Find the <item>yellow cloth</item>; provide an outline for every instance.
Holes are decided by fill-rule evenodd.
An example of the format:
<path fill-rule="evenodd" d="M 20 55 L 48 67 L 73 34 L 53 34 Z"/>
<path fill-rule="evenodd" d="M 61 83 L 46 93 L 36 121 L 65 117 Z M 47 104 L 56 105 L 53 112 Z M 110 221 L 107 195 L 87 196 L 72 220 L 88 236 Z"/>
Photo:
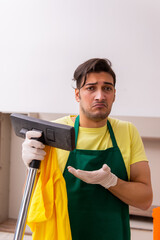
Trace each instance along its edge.
<path fill-rule="evenodd" d="M 142 161 L 148 161 L 145 152 L 142 140 L 136 128 L 132 123 L 108 117 L 109 120 L 112 126 L 113 131 L 119 148 L 123 157 L 129 180 L 130 178 L 130 165 Z M 99 128 L 86 128 L 80 127 L 78 136 L 77 145 L 77 149 L 96 150 L 103 150 L 112 147 L 112 144 L 109 132 L 106 126 Z M 58 161 L 61 172 L 63 172 L 70 152 L 59 149 L 56 148 Z M 76 116 L 73 115 L 71 116 L 67 116 L 56 120 L 55 122 L 68 125 L 75 126 L 71 118 Z"/>
<path fill-rule="evenodd" d="M 41 169 L 33 195 L 31 202 L 27 220 L 27 223 L 31 229 L 33 233 L 32 238 L 34 240 L 72 240 L 71 234 L 69 218 L 68 211 L 68 202 L 67 197 L 66 186 L 65 181 L 61 172 L 58 166 L 57 158 L 55 149 L 47 146 L 45 149 L 46 153 L 47 153 L 45 159 L 41 163 Z"/>

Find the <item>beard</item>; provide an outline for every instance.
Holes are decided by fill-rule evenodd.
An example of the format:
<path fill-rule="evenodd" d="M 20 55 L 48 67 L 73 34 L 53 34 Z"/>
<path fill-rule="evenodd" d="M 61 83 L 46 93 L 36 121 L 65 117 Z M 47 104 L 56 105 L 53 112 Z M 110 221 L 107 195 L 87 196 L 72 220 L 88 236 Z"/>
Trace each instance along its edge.
<path fill-rule="evenodd" d="M 95 112 L 95 113 L 91 111 L 84 109 L 84 108 L 81 104 L 81 109 L 83 113 L 87 118 L 96 122 L 98 122 L 107 118 L 111 111 L 111 109 L 108 109 L 108 105 L 106 111 L 104 112 Z"/>

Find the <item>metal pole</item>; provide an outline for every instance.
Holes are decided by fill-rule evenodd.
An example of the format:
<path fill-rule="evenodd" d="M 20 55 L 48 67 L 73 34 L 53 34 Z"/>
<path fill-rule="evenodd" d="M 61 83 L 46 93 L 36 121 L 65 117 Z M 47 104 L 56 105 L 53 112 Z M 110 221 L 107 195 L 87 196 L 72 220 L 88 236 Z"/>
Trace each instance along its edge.
<path fill-rule="evenodd" d="M 27 179 L 23 196 L 21 204 L 18 218 L 15 232 L 13 240 L 22 240 L 23 238 L 24 233 L 25 229 L 26 223 L 27 214 L 30 201 L 33 189 L 34 189 L 35 182 L 38 169 L 30 167 L 29 170 L 27 177 Z"/>

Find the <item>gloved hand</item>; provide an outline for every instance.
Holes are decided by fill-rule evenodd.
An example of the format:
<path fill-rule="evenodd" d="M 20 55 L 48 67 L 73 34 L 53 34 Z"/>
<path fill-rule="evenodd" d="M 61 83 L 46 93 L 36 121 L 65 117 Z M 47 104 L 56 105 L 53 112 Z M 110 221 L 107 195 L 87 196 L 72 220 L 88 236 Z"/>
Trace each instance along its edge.
<path fill-rule="evenodd" d="M 112 173 L 111 172 L 109 166 L 106 164 L 104 164 L 101 169 L 94 171 L 85 171 L 77 169 L 77 170 L 74 168 L 70 166 L 68 166 L 68 171 L 74 175 L 76 177 L 87 183 L 92 184 L 99 184 L 103 186 L 103 187 L 107 189 L 111 187 L 116 185 L 118 180 L 117 176 Z"/>
<path fill-rule="evenodd" d="M 30 163 L 30 162 L 35 159 L 36 160 L 43 160 L 46 154 L 47 153 L 43 150 L 45 147 L 45 145 L 40 142 L 36 140 L 30 138 L 38 138 L 42 136 L 41 132 L 35 131 L 29 131 L 26 133 L 26 137 L 25 140 L 22 145 L 22 157 L 23 161 L 28 168 Z"/>

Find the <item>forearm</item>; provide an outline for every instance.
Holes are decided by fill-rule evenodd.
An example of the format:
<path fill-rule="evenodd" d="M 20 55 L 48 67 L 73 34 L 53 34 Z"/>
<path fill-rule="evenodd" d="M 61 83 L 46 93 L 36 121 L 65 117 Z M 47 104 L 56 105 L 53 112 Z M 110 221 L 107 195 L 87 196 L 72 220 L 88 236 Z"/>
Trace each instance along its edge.
<path fill-rule="evenodd" d="M 106 188 L 114 195 L 127 204 L 145 210 L 149 208 L 152 202 L 152 190 L 150 178 L 150 172 L 149 168 L 148 163 L 141 161 L 143 162 L 136 163 L 132 165 L 131 164 L 130 171 L 131 180 L 130 182 L 121 180 L 111 172 L 109 167 L 105 164 L 103 165 L 101 169 L 94 171 L 88 171 L 78 170 L 70 166 L 68 166 L 68 171 L 74 175 L 76 177 L 89 184 L 99 184 L 105 188 Z"/>
<path fill-rule="evenodd" d="M 138 182 L 127 182 L 120 179 L 118 179 L 117 184 L 117 185 L 108 189 L 111 193 L 127 204 L 141 209 L 145 210 L 149 208 L 152 202 L 152 190 L 151 186 L 144 183 Z"/>

